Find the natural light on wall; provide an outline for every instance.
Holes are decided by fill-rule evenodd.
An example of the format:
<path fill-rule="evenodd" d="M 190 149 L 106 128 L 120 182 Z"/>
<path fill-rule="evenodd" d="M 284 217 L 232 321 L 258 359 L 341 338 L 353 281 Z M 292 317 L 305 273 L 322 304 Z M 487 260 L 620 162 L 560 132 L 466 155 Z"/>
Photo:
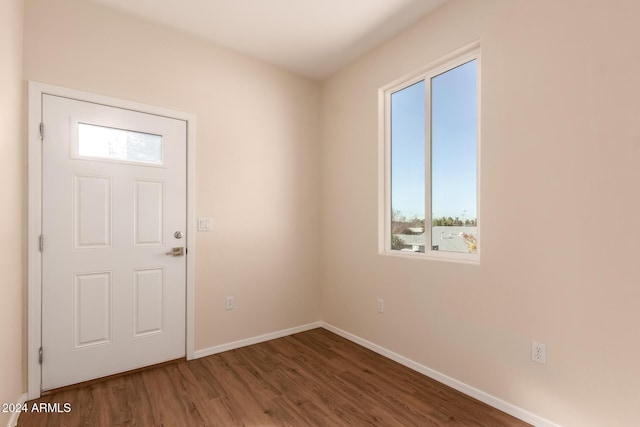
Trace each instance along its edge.
<path fill-rule="evenodd" d="M 478 195 L 478 145 L 479 99 L 478 95 L 479 51 L 476 49 L 384 89 L 385 152 L 385 252 L 420 254 L 424 256 L 477 261 L 479 250 Z"/>

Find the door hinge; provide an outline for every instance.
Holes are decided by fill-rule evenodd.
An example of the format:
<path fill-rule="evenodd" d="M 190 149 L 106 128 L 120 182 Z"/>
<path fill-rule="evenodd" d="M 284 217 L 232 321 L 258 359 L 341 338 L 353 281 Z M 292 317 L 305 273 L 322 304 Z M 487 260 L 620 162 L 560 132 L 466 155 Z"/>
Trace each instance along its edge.
<path fill-rule="evenodd" d="M 44 240 L 43 235 L 40 235 L 39 238 L 39 251 L 42 252 L 43 252 L 44 244 Z"/>
<path fill-rule="evenodd" d="M 44 123 L 40 123 L 39 128 L 40 137 L 41 141 L 43 141 L 44 135 Z"/>
<path fill-rule="evenodd" d="M 43 362 L 43 349 L 41 346 L 39 349 L 39 364 L 42 364 Z"/>

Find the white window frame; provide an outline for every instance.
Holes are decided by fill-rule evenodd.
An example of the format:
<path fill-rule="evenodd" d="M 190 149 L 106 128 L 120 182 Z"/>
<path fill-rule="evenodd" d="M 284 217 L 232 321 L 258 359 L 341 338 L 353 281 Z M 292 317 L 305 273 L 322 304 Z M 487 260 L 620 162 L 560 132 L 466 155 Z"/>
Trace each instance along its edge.
<path fill-rule="evenodd" d="M 482 245 L 480 229 L 482 224 L 480 220 L 480 173 L 481 99 L 480 93 L 481 83 L 481 66 L 480 43 L 476 42 L 448 55 L 434 62 L 379 89 L 379 244 L 379 254 L 409 258 L 450 261 L 479 264 Z M 432 250 L 431 187 L 431 148 L 431 125 L 430 121 L 431 87 L 431 79 L 436 76 L 475 59 L 477 64 L 476 157 L 476 204 L 477 236 L 478 245 L 476 253 L 462 253 Z M 426 99 L 425 134 L 425 253 L 395 250 L 391 250 L 391 125 L 391 95 L 398 91 L 425 79 Z"/>

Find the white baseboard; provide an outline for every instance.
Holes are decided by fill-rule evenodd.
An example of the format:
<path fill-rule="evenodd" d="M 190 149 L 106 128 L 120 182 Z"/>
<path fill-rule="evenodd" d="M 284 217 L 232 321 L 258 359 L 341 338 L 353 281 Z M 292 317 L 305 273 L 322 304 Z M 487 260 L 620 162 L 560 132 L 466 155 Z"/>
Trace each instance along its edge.
<path fill-rule="evenodd" d="M 559 425 L 529 412 L 525 410 L 450 377 L 382 347 L 338 328 L 325 322 L 321 322 L 322 327 L 340 336 L 364 347 L 420 373 L 478 400 L 530 424 L 539 427 L 559 427 Z"/>
<path fill-rule="evenodd" d="M 287 336 L 321 327 L 370 350 L 448 386 L 480 401 L 528 423 L 538 427 L 560 427 L 559 425 L 529 412 L 505 401 L 416 362 L 357 336 L 322 321 L 313 323 L 224 344 L 195 351 L 194 356 L 198 358 L 204 357 L 239 348 Z M 11 423 L 8 427 L 14 427 Z"/>
<path fill-rule="evenodd" d="M 13 412 L 10 417 L 7 424 L 7 427 L 14 427 L 17 425 L 20 414 L 20 412 Z M 25 393 L 20 396 L 20 397 L 16 403 L 17 404 L 21 406 L 22 405 L 27 401 L 27 394 Z"/>
<path fill-rule="evenodd" d="M 317 328 L 322 327 L 322 322 L 316 322 L 304 325 L 258 336 L 211 347 L 203 349 L 197 350 L 193 353 L 196 359 L 243 347 L 283 337 Z"/>

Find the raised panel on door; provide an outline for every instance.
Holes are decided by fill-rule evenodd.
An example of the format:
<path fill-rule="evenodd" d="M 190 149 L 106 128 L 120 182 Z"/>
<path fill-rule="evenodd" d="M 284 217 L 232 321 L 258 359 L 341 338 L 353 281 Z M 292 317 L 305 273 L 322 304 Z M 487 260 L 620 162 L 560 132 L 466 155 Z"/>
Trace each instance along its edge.
<path fill-rule="evenodd" d="M 74 214 L 73 218 L 74 226 L 73 230 L 75 249 L 104 248 L 111 246 L 112 231 L 111 226 L 112 207 L 111 192 L 112 184 L 111 177 L 75 175 L 74 179 L 73 192 Z"/>
<path fill-rule="evenodd" d="M 165 224 L 164 223 L 165 210 L 164 197 L 164 182 L 160 181 L 154 181 L 135 179 L 134 190 L 134 246 L 159 246 L 163 244 Z"/>
<path fill-rule="evenodd" d="M 73 275 L 74 307 L 74 345 L 76 349 L 96 345 L 107 344 L 111 342 L 112 295 L 112 272 L 97 272 L 95 273 L 81 273 Z"/>
<path fill-rule="evenodd" d="M 164 268 L 150 268 L 148 269 L 139 269 L 134 271 L 134 284 L 133 288 L 134 296 L 134 336 L 140 336 L 159 333 L 163 333 L 164 307 Z"/>

